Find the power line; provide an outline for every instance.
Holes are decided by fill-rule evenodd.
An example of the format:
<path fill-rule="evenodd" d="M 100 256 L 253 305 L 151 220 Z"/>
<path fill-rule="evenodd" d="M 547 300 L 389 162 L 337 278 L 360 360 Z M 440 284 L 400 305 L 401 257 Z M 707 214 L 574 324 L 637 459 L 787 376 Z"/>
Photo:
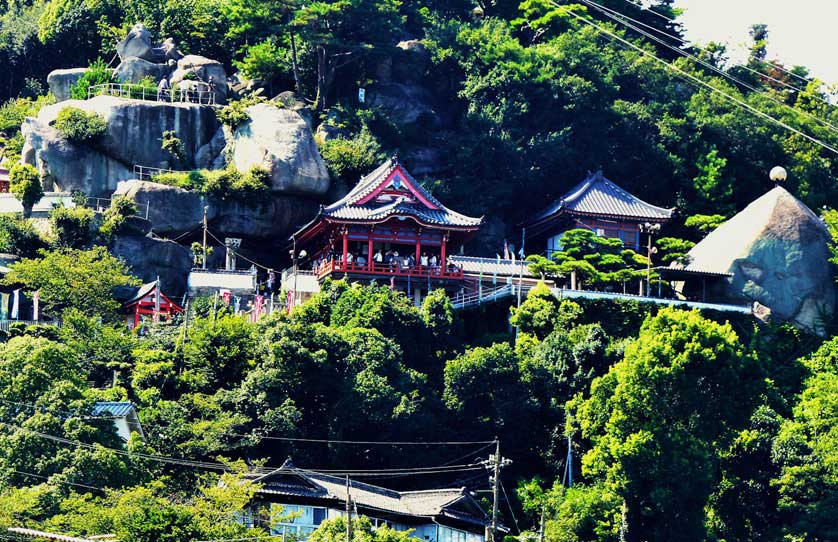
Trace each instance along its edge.
<path fill-rule="evenodd" d="M 770 121 L 785 129 L 798 135 L 838 155 L 838 149 L 822 141 L 799 130 L 780 120 L 775 118 L 728 93 L 711 85 L 699 78 L 658 57 L 639 46 L 619 36 L 600 25 L 581 16 L 572 10 L 565 7 L 565 11 L 578 20 L 597 29 L 602 33 L 637 51 L 641 54 L 651 58 L 688 79 L 724 97 L 728 100 L 744 108 L 754 114 Z"/>
<path fill-rule="evenodd" d="M 513 520 L 515 524 L 516 529 L 520 534 L 521 531 L 514 511 L 510 501 L 509 497 L 501 480 L 498 480 L 505 499 Z"/>
<path fill-rule="evenodd" d="M 694 61 L 731 81 L 767 98 L 777 104 L 804 115 L 819 123 L 828 127 L 834 131 L 838 132 L 838 127 L 823 119 L 802 109 L 797 108 L 778 99 L 723 70 L 680 48 L 667 43 L 663 40 L 625 21 L 626 20 L 649 28 L 673 39 L 680 40 L 684 45 L 686 42 L 677 37 L 663 32 L 612 9 L 606 7 L 591 0 L 579 0 L 585 4 L 599 11 L 612 20 L 627 27 L 673 51 Z M 741 67 L 760 76 L 765 77 L 780 84 L 785 85 L 801 93 L 805 91 L 779 80 L 770 77 L 747 66 Z M 827 101 L 815 96 L 818 99 L 831 106 Z"/>
<path fill-rule="evenodd" d="M 231 433 L 232 436 L 247 437 L 252 436 L 256 436 L 261 440 L 270 440 L 335 444 L 358 445 L 376 445 L 399 446 L 434 446 L 449 445 L 453 446 L 466 445 L 475 445 L 482 444 L 489 445 L 494 444 L 495 440 L 487 441 L 375 441 L 320 439 L 310 438 L 287 437 L 267 436 L 251 435 Z M 477 452 L 473 452 L 467 455 L 472 455 Z"/>
<path fill-rule="evenodd" d="M 234 254 L 239 257 L 257 267 L 265 270 L 266 271 L 270 271 L 274 270 L 273 268 L 263 265 L 247 257 L 236 251 L 230 247 L 226 247 L 226 244 L 223 242 L 210 231 L 207 228 L 207 233 L 216 241 L 222 246 L 224 246 Z"/>
<path fill-rule="evenodd" d="M 10 469 L 11 472 L 18 474 L 37 478 L 47 480 L 48 482 L 52 482 L 67 485 L 89 489 L 96 490 L 104 492 L 106 490 L 104 488 L 78 483 L 60 480 L 56 480 L 51 477 L 36 474 L 18 470 L 14 469 Z"/>
<path fill-rule="evenodd" d="M 89 414 L 84 414 L 79 412 L 75 412 L 67 410 L 57 409 L 53 409 L 42 406 L 38 406 L 34 404 L 0 399 L 0 403 L 5 403 L 13 405 L 26 407 L 36 411 L 39 411 L 49 413 L 56 413 L 67 414 L 84 419 L 98 419 L 105 420 L 120 419 L 120 416 L 96 416 Z"/>
<path fill-rule="evenodd" d="M 783 66 L 777 63 L 765 60 L 756 56 L 752 53 L 749 53 L 749 58 L 770 66 L 799 79 L 807 84 L 814 82 L 814 81 L 787 69 Z M 626 2 L 645 12 L 650 13 L 675 24 L 680 26 L 684 25 L 675 19 L 646 7 L 631 0 L 623 0 Z"/>

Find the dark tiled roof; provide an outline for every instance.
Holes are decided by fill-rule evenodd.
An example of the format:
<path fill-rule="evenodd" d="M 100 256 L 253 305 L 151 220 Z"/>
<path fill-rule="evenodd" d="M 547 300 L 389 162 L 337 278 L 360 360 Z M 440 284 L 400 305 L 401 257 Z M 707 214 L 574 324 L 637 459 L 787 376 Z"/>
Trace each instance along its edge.
<path fill-rule="evenodd" d="M 565 194 L 536 216 L 533 222 L 544 220 L 562 211 L 577 214 L 616 217 L 624 217 L 641 220 L 665 221 L 672 217 L 673 210 L 660 207 L 650 204 L 634 196 L 603 176 L 602 172 L 598 171 L 589 175 L 586 179 Z"/>
<path fill-rule="evenodd" d="M 485 526 L 488 519 L 480 510 L 473 514 L 447 508 L 461 499 L 471 499 L 464 488 L 451 488 L 401 492 L 373 485 L 350 480 L 350 494 L 354 503 L 361 507 L 407 516 L 426 517 L 446 516 L 457 520 Z M 296 497 L 331 499 L 345 503 L 346 493 L 346 479 L 339 477 L 296 468 L 289 460 L 278 469 L 254 480 L 263 486 L 258 493 Z"/>
<path fill-rule="evenodd" d="M 91 415 L 95 417 L 121 417 L 125 416 L 135 408 L 133 402 L 116 402 L 104 401 L 95 403 Z"/>
<path fill-rule="evenodd" d="M 468 217 L 447 208 L 419 184 L 395 158 L 391 158 L 360 180 L 356 186 L 345 196 L 338 201 L 322 209 L 320 215 L 342 220 L 365 222 L 380 222 L 392 216 L 403 216 L 414 217 L 423 224 L 458 227 L 478 227 L 482 222 L 482 218 Z M 396 195 L 382 201 L 375 201 L 379 198 L 364 202 L 363 200 L 375 192 L 390 176 L 397 167 L 403 175 L 402 182 L 408 184 L 436 209 L 427 206 L 413 197 L 408 188 L 404 187 L 404 196 Z"/>

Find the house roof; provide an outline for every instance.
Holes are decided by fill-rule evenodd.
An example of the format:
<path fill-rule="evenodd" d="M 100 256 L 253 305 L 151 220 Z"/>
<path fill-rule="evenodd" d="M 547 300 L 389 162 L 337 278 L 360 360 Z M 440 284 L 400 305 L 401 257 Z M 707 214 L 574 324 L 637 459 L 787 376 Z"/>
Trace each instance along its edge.
<path fill-rule="evenodd" d="M 590 174 L 580 183 L 537 215 L 530 223 L 535 223 L 543 221 L 563 212 L 571 214 L 653 221 L 665 221 L 671 218 L 673 210 L 649 204 L 620 187 L 605 177 L 600 170 Z"/>
<path fill-rule="evenodd" d="M 464 487 L 401 492 L 361 482 L 349 480 L 351 500 L 361 507 L 407 516 L 424 517 L 432 517 L 444 516 L 474 524 L 483 525 L 487 524 L 487 517 L 475 502 L 471 512 L 449 508 L 462 500 L 473 501 Z M 345 502 L 346 496 L 346 478 L 298 469 L 289 459 L 279 469 L 253 480 L 263 486 L 258 493 L 325 499 L 332 499 Z"/>
<path fill-rule="evenodd" d="M 522 274 L 525 277 L 534 277 L 538 276 L 530 272 L 528 264 L 519 260 L 474 257 L 454 255 L 447 257 L 450 262 L 462 268 L 465 273 L 470 274 L 479 274 L 481 273 L 485 276 L 497 275 L 502 276 L 512 276 L 517 277 Z"/>
<path fill-rule="evenodd" d="M 95 403 L 91 415 L 95 417 L 123 417 L 128 415 L 131 411 L 135 411 L 135 405 L 131 402 L 121 402 L 104 401 Z"/>
<path fill-rule="evenodd" d="M 365 223 L 380 223 L 392 217 L 411 218 L 426 226 L 473 230 L 482 225 L 483 219 L 466 216 L 447 208 L 418 182 L 395 157 L 389 159 L 361 179 L 355 187 L 344 197 L 328 206 L 322 206 L 316 218 L 293 235 L 297 236 L 323 218 L 331 221 Z"/>

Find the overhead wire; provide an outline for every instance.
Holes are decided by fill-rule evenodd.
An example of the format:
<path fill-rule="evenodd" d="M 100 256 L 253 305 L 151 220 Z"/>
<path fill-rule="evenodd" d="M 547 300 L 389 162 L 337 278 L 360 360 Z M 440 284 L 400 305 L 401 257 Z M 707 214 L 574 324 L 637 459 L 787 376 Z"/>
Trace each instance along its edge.
<path fill-rule="evenodd" d="M 811 113 L 793 106 L 782 101 L 738 78 L 726 71 L 680 48 L 670 44 L 663 40 L 634 25 L 641 25 L 656 31 L 666 36 L 680 41 L 685 44 L 684 40 L 658 30 L 651 26 L 591 0 L 578 0 L 583 3 L 602 13 L 607 17 L 616 22 L 697 63 L 729 80 L 758 94 L 783 107 L 804 115 L 838 133 L 838 127 L 823 119 Z M 771 79 L 776 82 L 787 86 L 799 92 L 805 91 L 763 74 L 746 66 L 741 67 L 756 74 Z M 816 98 L 831 106 L 829 102 L 817 96 Z"/>
<path fill-rule="evenodd" d="M 458 445 L 491 445 L 495 443 L 495 440 L 487 441 L 374 441 L 352 440 L 321 439 L 311 438 L 251 435 L 233 433 L 230 435 L 244 437 L 255 436 L 261 440 L 272 440 L 335 444 L 358 445 L 377 445 L 400 446 L 427 446 Z"/>
<path fill-rule="evenodd" d="M 521 533 L 517 518 L 513 509 L 511 502 L 503 484 L 499 478 L 498 482 L 500 486 L 510 512 L 517 531 L 519 533 Z"/>
<path fill-rule="evenodd" d="M 602 26 L 578 14 L 574 11 L 564 6 L 566 12 L 578 20 L 597 29 L 602 33 L 645 56 L 649 57 L 679 74 L 683 77 L 715 93 L 720 95 L 750 112 L 802 137 L 807 140 L 837 155 L 838 149 L 833 146 L 794 127 L 754 107 L 740 99 L 716 87 L 664 60 L 637 45 Z"/>
<path fill-rule="evenodd" d="M 243 255 L 239 252 L 229 247 L 227 247 L 230 251 L 232 253 L 255 266 L 262 269 L 266 271 L 273 271 L 274 268 L 266 266 L 255 261 Z M 211 237 L 222 246 L 226 246 L 224 242 L 217 237 L 207 228 L 207 234 Z"/>
<path fill-rule="evenodd" d="M 11 472 L 22 475 L 46 480 L 50 482 L 89 489 L 105 492 L 105 489 L 100 487 L 84 484 L 79 483 L 60 480 L 56 480 L 51 477 L 27 472 L 14 469 L 10 469 Z"/>
<path fill-rule="evenodd" d="M 814 82 L 813 80 L 789 70 L 780 64 L 775 62 L 768 61 L 757 56 L 750 52 L 748 58 L 749 58 L 777 69 L 806 83 Z M 681 22 L 676 19 L 656 11 L 632 0 L 623 0 L 627 3 L 630 4 L 647 13 L 652 14 L 676 25 L 683 26 Z"/>

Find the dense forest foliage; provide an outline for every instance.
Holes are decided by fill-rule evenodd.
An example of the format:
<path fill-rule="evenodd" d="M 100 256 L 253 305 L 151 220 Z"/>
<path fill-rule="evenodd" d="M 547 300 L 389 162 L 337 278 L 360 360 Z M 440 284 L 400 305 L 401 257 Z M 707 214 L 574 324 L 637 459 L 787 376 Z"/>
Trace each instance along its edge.
<path fill-rule="evenodd" d="M 502 475 L 509 491 L 502 508 L 513 535 L 535 528 L 544 513 L 548 542 L 630 540 L 817 541 L 838 539 L 838 339 L 814 337 L 788 326 L 755 324 L 755 320 L 622 303 L 560 301 L 537 287 L 510 317 L 516 333 L 508 333 L 505 313 L 455 314 L 443 291 L 432 293 L 420 309 L 390 288 L 333 282 L 293 314 L 276 313 L 254 325 L 208 299 L 197 300 L 188 317 L 129 334 L 120 320 L 112 288 L 138 283 L 102 246 L 131 212 L 115 210 L 100 224 L 89 209 L 54 210 L 50 238 L 19 217 L 0 216 L 0 250 L 22 256 L 5 281 L 41 292 L 43 309 L 62 318 L 63 328 L 13 326 L 0 342 L 0 526 L 33 526 L 79 535 L 116 534 L 121 542 L 210 540 L 265 536 L 233 521 L 254 493 L 244 473 L 257 466 L 277 466 L 289 455 L 308 468 L 422 467 L 473 462 L 489 454 L 488 446 L 362 446 L 301 440 L 501 442 L 503 455 L 515 461 Z M 46 76 L 52 69 L 112 62 L 116 43 L 135 22 L 142 22 L 159 38 L 174 37 L 183 51 L 214 57 L 274 92 L 293 90 L 309 103 L 313 120 L 339 129 L 342 137 L 320 143 L 333 176 L 350 184 L 386 153 L 397 152 L 408 161 L 432 149 L 439 170 L 422 180 L 451 207 L 496 221 L 510 233 L 518 222 L 597 168 L 655 204 L 672 205 L 697 228 L 674 232 L 691 237 L 765 193 L 769 168 L 780 163 L 789 169 L 789 189 L 815 209 L 838 198 L 833 152 L 810 138 L 838 147 L 829 91 L 802 68 L 786 69 L 766 62 L 766 28 L 754 26 L 752 55 L 745 65 L 731 65 L 721 45 L 692 49 L 692 60 L 618 23 L 590 2 L 425 0 L 325 0 L 301 3 L 271 0 L 0 0 L 0 92 L 10 100 L 0 107 L 0 144 L 8 158 L 20 154 L 20 122 L 48 102 Z M 383 58 L 403 59 L 397 42 L 422 39 L 430 60 L 412 80 L 432 94 L 437 117 L 402 123 L 357 102 L 357 89 L 377 85 Z M 588 261 L 591 281 L 626 281 L 607 261 L 638 267 L 637 255 L 606 244 L 594 247 L 602 262 L 581 251 L 560 262 L 535 260 L 533 269 L 547 274 Z M 147 439 L 121 443 L 108 420 L 89 416 L 99 400 L 132 400 L 138 407 Z M 670 0 L 654 2 L 650 12 L 624 0 L 596 2 L 633 18 L 645 29 L 681 37 Z M 486 486 L 485 473 L 384 480 L 394 487 Z M 403 541 L 398 534 L 358 527 L 359 540 Z M 675 260 L 687 245 L 671 237 L 664 256 Z M 562 484 L 570 445 L 575 486 Z M 326 525 L 318 538 L 338 541 L 339 526 Z M 798 132 L 753 113 L 757 109 Z M 838 233 L 834 210 L 824 215 Z M 579 247 L 596 242 L 579 234 Z"/>

